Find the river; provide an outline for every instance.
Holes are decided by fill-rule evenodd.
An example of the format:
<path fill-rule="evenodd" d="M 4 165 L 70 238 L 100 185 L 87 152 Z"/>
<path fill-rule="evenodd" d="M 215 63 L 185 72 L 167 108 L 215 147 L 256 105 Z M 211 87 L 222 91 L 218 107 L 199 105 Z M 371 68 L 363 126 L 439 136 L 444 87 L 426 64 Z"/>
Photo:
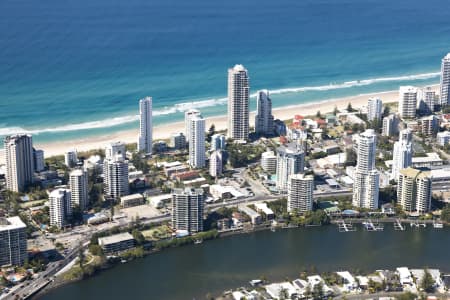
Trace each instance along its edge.
<path fill-rule="evenodd" d="M 168 299 L 172 300 L 191 299 L 204 299 L 208 293 L 216 295 L 225 290 L 247 285 L 248 281 L 263 275 L 272 280 L 283 280 L 287 277 L 293 279 L 297 277 L 300 271 L 314 266 L 320 271 L 352 270 L 357 269 L 368 271 L 384 268 L 394 268 L 398 266 L 419 267 L 435 267 L 445 271 L 450 271 L 450 228 L 440 229 L 428 228 L 414 229 L 407 227 L 406 231 L 394 231 L 391 224 L 387 224 L 383 232 L 366 232 L 360 226 L 356 232 L 339 233 L 336 226 L 286 229 L 275 232 L 265 231 L 208 241 L 201 244 L 169 249 L 156 254 L 115 267 L 87 280 L 72 283 L 53 290 L 39 298 L 47 300 L 131 299 Z"/>

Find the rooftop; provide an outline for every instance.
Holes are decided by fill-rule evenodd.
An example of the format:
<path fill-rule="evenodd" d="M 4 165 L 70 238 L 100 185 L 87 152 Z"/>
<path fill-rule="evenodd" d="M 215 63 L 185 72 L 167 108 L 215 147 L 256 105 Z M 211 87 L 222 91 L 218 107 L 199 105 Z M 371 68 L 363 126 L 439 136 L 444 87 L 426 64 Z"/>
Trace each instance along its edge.
<path fill-rule="evenodd" d="M 99 238 L 98 241 L 99 245 L 104 245 L 117 243 L 133 239 L 133 237 L 130 233 L 126 232 L 124 233 L 122 233 L 110 236 Z"/>
<path fill-rule="evenodd" d="M 0 218 L 0 231 L 13 230 L 13 229 L 26 228 L 26 226 L 20 218 L 21 217 L 16 216 L 15 217 L 5 218 Z"/>

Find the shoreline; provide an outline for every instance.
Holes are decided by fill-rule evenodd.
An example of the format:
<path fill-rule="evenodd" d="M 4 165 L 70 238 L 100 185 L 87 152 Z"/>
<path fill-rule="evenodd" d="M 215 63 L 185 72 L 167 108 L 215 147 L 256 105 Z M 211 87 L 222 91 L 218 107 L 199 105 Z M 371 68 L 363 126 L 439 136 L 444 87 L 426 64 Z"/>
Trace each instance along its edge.
<path fill-rule="evenodd" d="M 380 97 L 384 104 L 398 102 L 398 90 L 392 91 L 387 91 L 363 94 L 348 97 L 327 99 L 311 103 L 312 102 L 275 108 L 272 111 L 275 119 L 285 120 L 293 118 L 295 114 L 308 115 L 315 115 L 317 111 L 324 113 L 332 112 L 336 106 L 340 110 L 345 109 L 350 102 L 354 108 L 361 108 L 367 106 L 367 100 L 372 97 Z M 126 130 L 120 131 L 107 135 L 90 137 L 61 142 L 35 143 L 36 148 L 44 150 L 45 157 L 60 155 L 71 149 L 75 149 L 78 151 L 88 151 L 94 149 L 104 148 L 109 143 L 119 141 L 127 143 L 136 143 L 138 134 L 138 127 L 134 130 Z M 184 132 L 184 121 L 179 121 L 163 125 L 155 126 L 153 130 L 153 141 L 169 138 L 172 133 L 177 132 Z M 226 116 L 206 117 L 206 128 L 209 128 L 214 123 L 216 130 L 223 130 L 227 128 Z M 254 124 L 255 112 L 250 112 L 250 125 Z M 437 91 L 439 85 L 430 85 L 433 89 Z"/>

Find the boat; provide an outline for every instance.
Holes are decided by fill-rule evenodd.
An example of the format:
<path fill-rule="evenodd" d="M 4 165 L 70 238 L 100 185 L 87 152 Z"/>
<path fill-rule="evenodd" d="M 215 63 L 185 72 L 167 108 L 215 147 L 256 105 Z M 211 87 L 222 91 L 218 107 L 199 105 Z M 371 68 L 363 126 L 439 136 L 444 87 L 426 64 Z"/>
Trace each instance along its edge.
<path fill-rule="evenodd" d="M 434 228 L 438 229 L 442 229 L 444 226 L 444 224 L 439 222 L 434 222 L 433 225 Z"/>
<path fill-rule="evenodd" d="M 256 279 L 252 280 L 249 282 L 251 286 L 257 286 L 263 283 L 263 281 L 259 279 Z"/>
<path fill-rule="evenodd" d="M 194 242 L 194 244 L 200 244 L 204 241 L 201 239 L 196 239 Z"/>

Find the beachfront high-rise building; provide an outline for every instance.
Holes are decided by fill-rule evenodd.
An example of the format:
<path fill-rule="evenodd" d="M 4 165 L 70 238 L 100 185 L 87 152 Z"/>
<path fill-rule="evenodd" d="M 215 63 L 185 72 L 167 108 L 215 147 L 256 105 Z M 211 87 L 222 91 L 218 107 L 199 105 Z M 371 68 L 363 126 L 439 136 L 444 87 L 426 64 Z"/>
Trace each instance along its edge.
<path fill-rule="evenodd" d="M 450 104 L 450 53 L 449 53 L 442 59 L 441 68 L 440 89 L 440 102 L 441 106 L 445 106 L 449 104 Z"/>
<path fill-rule="evenodd" d="M 220 150 L 216 150 L 211 153 L 209 164 L 209 174 L 213 177 L 217 177 L 221 175 L 222 175 L 223 168 L 223 164 L 222 151 Z"/>
<path fill-rule="evenodd" d="M 353 206 L 370 209 L 374 209 L 378 208 L 379 180 L 379 174 L 375 166 L 376 146 L 376 135 L 373 129 L 369 129 L 359 135 L 357 153 L 357 164 L 355 169 L 353 191 Z"/>
<path fill-rule="evenodd" d="M 17 216 L 9 218 L 0 217 L 0 267 L 13 266 L 18 266 L 23 265 L 25 261 L 28 257 L 27 252 L 27 241 L 26 226 L 21 219 Z"/>
<path fill-rule="evenodd" d="M 78 206 L 83 212 L 87 208 L 88 202 L 88 176 L 87 172 L 83 169 L 77 169 L 72 171 L 69 175 L 69 181 L 71 193 L 71 199 L 72 207 Z"/>
<path fill-rule="evenodd" d="M 152 97 L 147 97 L 140 100 L 139 103 L 140 128 L 139 132 L 138 141 L 137 146 L 138 144 L 138 151 L 142 151 L 147 154 L 152 154 L 152 141 L 153 143 L 152 134 Z"/>
<path fill-rule="evenodd" d="M 33 147 L 33 152 L 34 168 L 36 172 L 40 172 L 44 170 L 45 168 L 45 162 L 44 155 L 44 151 L 39 149 L 34 149 Z"/>
<path fill-rule="evenodd" d="M 262 135 L 272 135 L 274 132 L 274 118 L 272 114 L 272 101 L 269 96 L 269 90 L 261 90 L 257 92 L 257 112 L 255 118 L 255 133 Z"/>
<path fill-rule="evenodd" d="M 293 143 L 286 146 L 280 146 L 277 150 L 277 163 L 276 172 L 277 176 L 276 185 L 277 189 L 281 192 L 286 192 L 288 187 L 288 182 L 289 176 L 300 173 L 304 173 L 305 161 L 305 154 L 301 146 L 297 144 Z"/>
<path fill-rule="evenodd" d="M 64 156 L 65 160 L 65 165 L 70 168 L 74 167 L 78 162 L 77 151 L 74 149 L 70 149 L 72 150 L 66 151 Z"/>
<path fill-rule="evenodd" d="M 200 111 L 195 109 L 191 109 L 185 112 L 185 131 L 186 141 L 188 142 L 189 140 L 190 120 L 192 117 L 201 115 Z"/>
<path fill-rule="evenodd" d="M 399 137 L 399 141 L 394 143 L 393 152 L 393 162 L 392 166 L 391 179 L 398 181 L 399 171 L 412 165 L 412 160 L 413 153 L 412 142 L 412 133 L 410 129 L 405 129 L 400 132 Z"/>
<path fill-rule="evenodd" d="M 436 94 L 434 90 L 430 87 L 426 87 L 420 90 L 420 95 L 419 110 L 422 115 L 426 115 L 430 114 L 434 112 Z"/>
<path fill-rule="evenodd" d="M 105 160 L 113 160 L 117 159 L 117 156 L 119 156 L 124 160 L 126 160 L 126 147 L 125 143 L 119 141 L 117 142 L 113 142 L 109 144 L 105 147 Z"/>
<path fill-rule="evenodd" d="M 105 159 L 103 168 L 104 178 L 104 190 L 105 196 L 113 199 L 117 202 L 121 196 L 129 195 L 128 168 L 128 161 L 124 160 L 120 153 L 116 155 L 117 156 L 107 159 Z"/>
<path fill-rule="evenodd" d="M 382 135 L 385 136 L 392 136 L 398 134 L 399 130 L 398 128 L 399 122 L 399 120 L 395 114 L 391 114 L 383 118 Z"/>
<path fill-rule="evenodd" d="M 424 171 L 410 167 L 400 171 L 397 192 L 397 199 L 405 212 L 422 214 L 428 212 L 431 206 L 432 188 L 432 179 L 430 171 Z"/>
<path fill-rule="evenodd" d="M 33 183 L 34 169 L 33 144 L 31 135 L 25 134 L 18 135 L 8 136 L 4 139 L 4 145 L 6 161 L 6 189 L 16 192 L 23 192 L 29 184 Z"/>
<path fill-rule="evenodd" d="M 226 150 L 226 137 L 222 134 L 214 134 L 211 138 L 211 145 L 210 149 L 211 151 L 220 150 Z"/>
<path fill-rule="evenodd" d="M 198 189 L 184 188 L 186 189 L 177 188 L 172 191 L 172 227 L 176 230 L 185 230 L 190 233 L 194 233 L 203 231 L 203 219 L 204 197 L 203 189 Z"/>
<path fill-rule="evenodd" d="M 49 210 L 50 218 L 50 225 L 58 228 L 62 228 L 68 224 L 72 214 L 71 193 L 69 189 L 58 188 L 60 189 L 53 190 L 49 195 L 49 200 L 50 212 Z"/>
<path fill-rule="evenodd" d="M 378 98 L 369 98 L 368 102 L 367 113 L 367 117 L 368 121 L 372 121 L 376 119 L 379 120 L 381 120 L 382 114 L 382 100 Z"/>
<path fill-rule="evenodd" d="M 192 168 L 201 168 L 205 167 L 206 158 L 205 139 L 205 119 L 200 115 L 196 115 L 191 117 L 190 116 L 189 125 L 189 163 Z"/>
<path fill-rule="evenodd" d="M 311 175 L 298 174 L 294 174 L 289 176 L 288 192 L 287 211 L 291 213 L 295 212 L 300 213 L 304 213 L 312 210 L 313 206 L 314 177 Z"/>
<path fill-rule="evenodd" d="M 228 119 L 227 134 L 230 139 L 241 141 L 245 141 L 248 139 L 249 131 L 249 79 L 247 70 L 241 65 L 236 65 L 228 70 Z"/>
<path fill-rule="evenodd" d="M 401 86 L 399 90 L 399 106 L 398 110 L 399 114 L 402 119 L 411 119 L 415 117 L 416 115 L 417 101 L 417 97 L 418 91 L 416 87 L 410 86 Z"/>

